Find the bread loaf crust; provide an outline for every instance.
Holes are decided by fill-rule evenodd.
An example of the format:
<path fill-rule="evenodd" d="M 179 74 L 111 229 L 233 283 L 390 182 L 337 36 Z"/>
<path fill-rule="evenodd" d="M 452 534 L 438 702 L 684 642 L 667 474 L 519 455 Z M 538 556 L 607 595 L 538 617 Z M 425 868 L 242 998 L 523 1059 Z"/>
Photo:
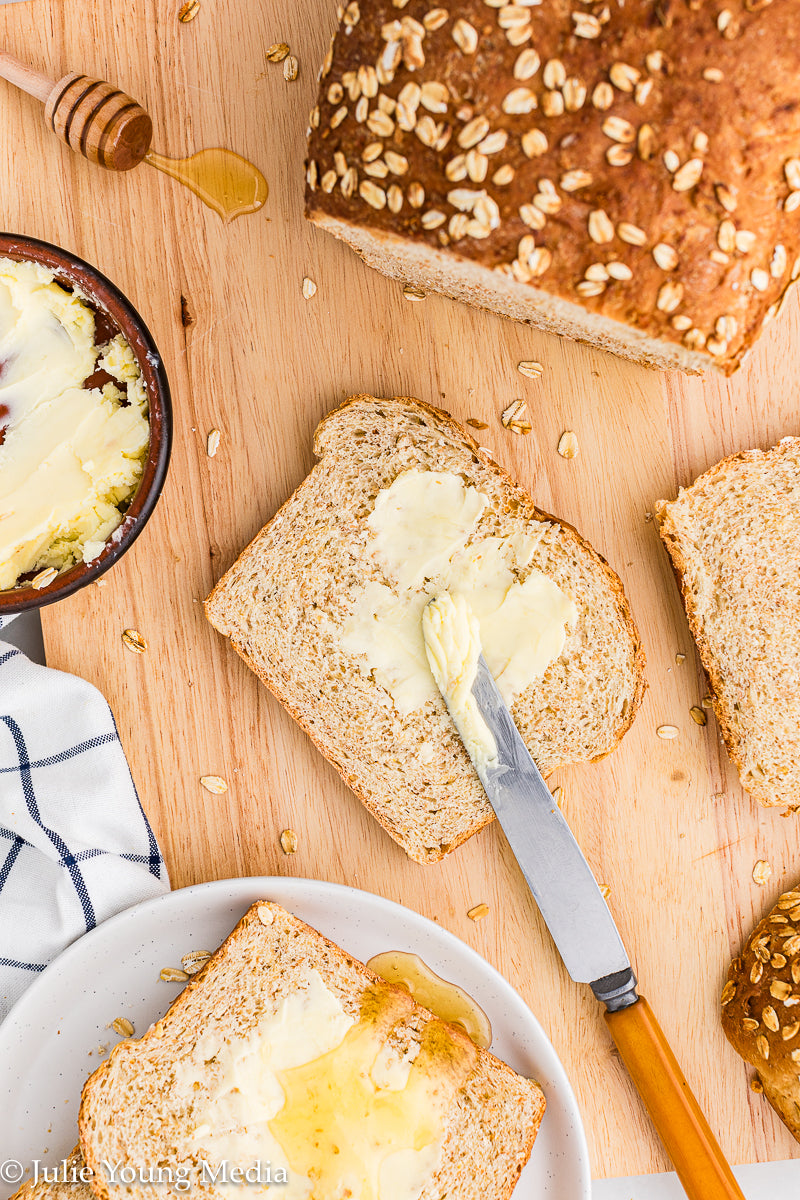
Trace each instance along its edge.
<path fill-rule="evenodd" d="M 447 413 L 412 398 L 379 399 L 357 395 L 323 419 L 315 434 L 314 451 L 321 461 L 225 575 L 206 602 L 207 617 L 292 714 L 373 815 L 412 858 L 420 862 L 435 862 L 493 820 L 493 812 L 440 698 L 402 718 L 381 685 L 360 673 L 358 660 L 338 647 L 337 633 L 375 567 L 365 554 L 362 540 L 377 491 L 407 468 L 452 471 L 491 497 L 478 531 L 479 535 L 521 532 L 530 524 L 544 524 L 546 561 L 532 562 L 568 590 L 580 608 L 578 642 L 568 642 L 560 659 L 513 703 L 513 716 L 545 775 L 564 763 L 601 758 L 614 749 L 632 722 L 644 694 L 644 653 L 618 576 L 570 526 L 540 511 L 522 488 Z M 594 673 L 590 700 L 577 686 L 588 661 Z M 426 738 L 435 750 L 434 760 L 423 768 L 417 751 Z M 583 660 L 570 681 L 570 652 Z"/>
<path fill-rule="evenodd" d="M 309 135 L 306 204 L 308 217 L 353 245 L 374 267 L 419 285 L 608 348 L 644 363 L 699 372 L 711 366 L 733 372 L 778 307 L 800 268 L 800 223 L 793 211 L 800 198 L 800 109 L 795 94 L 800 32 L 794 0 L 734 0 L 722 10 L 688 0 L 630 0 L 624 5 L 555 1 L 532 7 L 467 0 L 456 8 L 438 8 L 433 0 L 358 0 L 347 7 L 323 70 Z"/>
<path fill-rule="evenodd" d="M 796 1139 L 800 1141 L 800 886 L 780 896 L 772 910 L 755 928 L 742 953 L 731 963 L 722 995 L 722 1023 L 726 1036 L 739 1054 L 755 1068 L 768 1100 Z"/>

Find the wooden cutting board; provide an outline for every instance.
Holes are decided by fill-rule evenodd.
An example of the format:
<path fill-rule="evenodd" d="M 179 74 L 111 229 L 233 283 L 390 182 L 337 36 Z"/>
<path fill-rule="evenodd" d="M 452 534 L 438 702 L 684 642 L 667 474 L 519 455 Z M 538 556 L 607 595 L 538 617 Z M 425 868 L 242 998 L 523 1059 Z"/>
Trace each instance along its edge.
<path fill-rule="evenodd" d="M 749 366 L 728 383 L 661 375 L 434 296 L 418 304 L 302 218 L 304 135 L 318 68 L 336 21 L 334 1 L 200 0 L 200 14 L 188 25 L 177 22 L 178 0 L 35 0 L 0 8 L 0 44 L 56 78 L 72 67 L 114 82 L 143 102 L 155 119 L 155 147 L 173 156 L 221 143 L 251 158 L 267 175 L 272 193 L 264 211 L 226 226 L 186 191 L 146 167 L 114 177 L 76 157 L 45 131 L 37 103 L 0 84 L 0 208 L 4 228 L 54 241 L 91 260 L 124 290 L 144 316 L 167 364 L 175 406 L 175 445 L 170 476 L 157 512 L 132 550 L 103 582 L 43 612 L 48 661 L 95 682 L 112 704 L 140 794 L 166 855 L 174 887 L 247 873 L 306 875 L 355 885 L 407 905 L 441 922 L 500 969 L 536 1012 L 565 1064 L 583 1112 L 596 1177 L 667 1170 L 667 1162 L 610 1042 L 591 992 L 570 982 L 501 835 L 490 827 L 439 865 L 422 867 L 406 859 L 281 708 L 207 623 L 198 602 L 312 466 L 311 436 L 320 416 L 353 391 L 414 395 L 490 425 L 479 439 L 528 487 L 540 506 L 572 522 L 621 574 L 647 651 L 649 690 L 634 728 L 610 760 L 560 772 L 564 810 L 609 898 L 643 985 L 727 1154 L 735 1162 L 800 1157 L 800 1148 L 748 1083 L 749 1073 L 722 1037 L 717 1002 L 728 961 L 760 915 L 800 874 L 799 818 L 759 809 L 739 788 L 712 716 L 702 729 L 688 713 L 707 691 L 668 564 L 649 516 L 655 503 L 726 454 L 798 433 L 798 303 L 767 333 Z M 534 430 L 525 438 L 502 429 L 498 414 L 514 398 L 526 398 Z M 294 83 L 263 57 L 266 46 L 288 40 L 301 65 Z M 555 452 L 562 430 L 575 430 L 581 453 L 570 462 Z M 130 654 L 119 635 L 132 625 L 148 640 L 146 655 Z M 204 792 L 198 778 L 212 772 L 229 780 L 224 796 Z M 750 877 L 757 858 L 772 863 L 772 879 L 761 888 Z M 522 378 L 515 365 L 525 358 L 544 364 L 540 380 Z M 278 841 L 285 827 L 298 832 L 298 852 L 286 857 Z M 216 426 L 222 435 L 218 454 L 206 457 L 206 436 Z M 664 722 L 681 730 L 674 742 L 655 736 Z M 478 924 L 465 915 L 479 901 L 490 909 Z M 306 274 L 319 285 L 312 300 L 301 295 Z"/>

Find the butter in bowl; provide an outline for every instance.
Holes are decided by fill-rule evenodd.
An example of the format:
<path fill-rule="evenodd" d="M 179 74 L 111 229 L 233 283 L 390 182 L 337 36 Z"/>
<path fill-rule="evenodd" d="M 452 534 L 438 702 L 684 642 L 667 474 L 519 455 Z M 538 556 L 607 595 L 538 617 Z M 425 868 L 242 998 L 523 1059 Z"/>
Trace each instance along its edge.
<path fill-rule="evenodd" d="M 127 549 L 149 517 L 163 485 L 169 458 L 171 427 L 169 391 L 160 357 L 141 318 L 117 289 L 85 262 L 43 243 L 0 235 L 0 613 L 47 604 L 96 579 Z"/>

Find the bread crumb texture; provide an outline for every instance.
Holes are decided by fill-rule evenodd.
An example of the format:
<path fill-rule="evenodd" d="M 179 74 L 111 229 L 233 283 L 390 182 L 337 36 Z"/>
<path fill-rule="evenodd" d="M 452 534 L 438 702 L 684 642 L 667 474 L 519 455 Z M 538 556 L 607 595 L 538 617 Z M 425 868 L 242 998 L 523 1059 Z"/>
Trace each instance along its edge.
<path fill-rule="evenodd" d="M 438 693 L 417 710 L 402 716 L 389 694 L 341 644 L 342 631 L 369 581 L 396 586 L 368 550 L 369 519 L 378 493 L 407 470 L 450 472 L 488 498 L 473 533 L 473 539 L 528 534 L 537 544 L 527 568 L 547 574 L 577 606 L 578 618 L 568 630 L 563 650 L 540 680 L 517 697 L 511 711 L 524 740 L 545 775 L 562 765 L 599 758 L 613 750 L 630 725 L 643 693 L 643 654 L 619 578 L 573 529 L 537 509 L 528 495 L 478 447 L 473 438 L 447 414 L 413 399 L 355 396 L 323 420 L 315 436 L 316 467 L 221 580 L 204 606 L 210 620 L 292 713 L 372 813 L 411 857 L 422 863 L 439 859 L 493 819 L 492 810 Z"/>
<path fill-rule="evenodd" d="M 710 365 L 731 373 L 778 309 L 800 270 L 800 157 L 800 109 L 795 102 L 800 39 L 796 0 L 732 0 L 724 7 L 683 0 L 525 4 L 503 4 L 501 0 L 466 0 L 455 9 L 437 8 L 426 0 L 360 0 L 340 9 L 341 23 L 322 68 L 317 104 L 311 113 L 306 180 L 307 216 L 350 244 L 370 265 L 425 292 L 436 291 L 602 347 L 650 365 L 703 373 Z"/>
<path fill-rule="evenodd" d="M 729 752 L 739 772 L 742 786 L 764 806 L 788 805 L 800 802 L 800 698 L 796 684 L 800 673 L 800 503 L 800 438 L 787 438 L 767 451 L 753 450 L 733 456 L 714 466 L 670 503 L 659 502 L 657 515 L 662 539 L 672 559 L 690 625 L 713 690 L 713 705 Z"/>

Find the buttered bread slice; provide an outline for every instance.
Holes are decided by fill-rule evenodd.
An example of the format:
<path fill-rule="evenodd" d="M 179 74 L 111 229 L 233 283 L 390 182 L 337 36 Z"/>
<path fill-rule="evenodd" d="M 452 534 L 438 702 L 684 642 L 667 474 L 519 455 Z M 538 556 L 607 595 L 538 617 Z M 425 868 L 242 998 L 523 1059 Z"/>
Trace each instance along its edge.
<path fill-rule="evenodd" d="M 97 1196 L 140 1200 L 202 1194 L 210 1199 L 230 1196 L 237 1181 L 246 1183 L 248 1196 L 280 1195 L 285 1200 L 438 1200 L 503 1200 L 510 1195 L 531 1151 L 546 1105 L 539 1087 L 473 1044 L 464 1032 L 416 1004 L 405 989 L 388 984 L 280 906 L 265 901 L 253 905 L 231 935 L 160 1020 L 140 1040 L 121 1042 L 85 1085 L 79 1117 L 81 1144 Z"/>
<path fill-rule="evenodd" d="M 211 622 L 285 705 L 393 838 L 418 862 L 435 861 L 487 824 L 494 816 L 427 666 L 421 626 L 422 610 L 431 596 L 442 590 L 464 595 L 479 621 L 483 650 L 525 741 L 544 774 L 564 764 L 595 759 L 612 751 L 631 723 L 643 693 L 643 654 L 619 578 L 571 527 L 538 510 L 531 499 L 449 415 L 414 399 L 355 396 L 328 416 L 317 429 L 314 448 L 320 462 L 217 585 L 204 607 Z"/>

